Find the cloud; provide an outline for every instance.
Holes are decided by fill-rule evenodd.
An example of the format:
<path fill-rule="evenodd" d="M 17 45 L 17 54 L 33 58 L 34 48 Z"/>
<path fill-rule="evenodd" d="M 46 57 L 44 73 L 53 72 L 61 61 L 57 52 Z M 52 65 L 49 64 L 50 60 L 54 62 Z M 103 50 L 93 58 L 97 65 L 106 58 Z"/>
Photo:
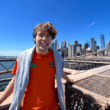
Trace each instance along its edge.
<path fill-rule="evenodd" d="M 90 27 L 96 24 L 98 22 L 94 22 L 90 24 L 86 27 Z"/>

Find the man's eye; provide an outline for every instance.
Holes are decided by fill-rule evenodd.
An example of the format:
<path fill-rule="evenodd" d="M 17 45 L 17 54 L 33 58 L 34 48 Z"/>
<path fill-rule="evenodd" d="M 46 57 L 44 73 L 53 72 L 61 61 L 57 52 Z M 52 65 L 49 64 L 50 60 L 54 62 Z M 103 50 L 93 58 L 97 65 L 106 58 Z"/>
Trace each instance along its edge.
<path fill-rule="evenodd" d="M 50 35 L 46 36 L 49 37 L 50 37 Z"/>
<path fill-rule="evenodd" d="M 44 34 L 39 34 L 40 37 L 44 36 L 42 35 Z"/>

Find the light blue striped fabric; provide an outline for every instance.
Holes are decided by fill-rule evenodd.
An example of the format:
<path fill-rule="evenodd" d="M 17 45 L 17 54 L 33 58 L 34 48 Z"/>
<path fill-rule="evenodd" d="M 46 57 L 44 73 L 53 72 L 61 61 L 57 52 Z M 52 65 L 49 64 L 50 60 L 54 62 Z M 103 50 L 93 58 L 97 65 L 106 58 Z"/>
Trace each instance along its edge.
<path fill-rule="evenodd" d="M 29 71 L 31 63 L 32 55 L 35 48 L 35 46 L 31 48 L 26 50 L 27 51 L 22 52 L 19 56 L 18 66 L 17 69 L 15 81 L 14 88 L 13 96 L 11 105 L 9 109 L 10 110 L 18 110 L 20 106 L 25 90 L 28 84 L 29 78 Z M 59 101 L 60 106 L 61 110 L 65 110 L 64 105 L 64 97 L 62 85 L 61 79 L 62 73 L 64 62 L 64 61 L 60 54 L 55 50 L 51 48 L 52 52 L 53 50 L 54 55 L 56 70 L 55 77 L 57 81 L 57 86 Z"/>

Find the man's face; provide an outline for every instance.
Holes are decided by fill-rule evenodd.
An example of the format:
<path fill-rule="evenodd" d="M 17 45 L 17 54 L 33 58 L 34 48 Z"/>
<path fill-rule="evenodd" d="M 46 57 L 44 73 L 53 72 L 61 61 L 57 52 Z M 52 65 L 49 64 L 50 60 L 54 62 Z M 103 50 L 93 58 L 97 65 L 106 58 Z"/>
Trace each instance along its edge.
<path fill-rule="evenodd" d="M 48 34 L 50 33 L 46 32 L 42 32 L 38 31 L 36 38 L 34 38 L 34 40 L 36 43 L 36 49 L 37 53 L 42 54 L 46 54 L 47 53 L 52 41 L 52 36 Z"/>

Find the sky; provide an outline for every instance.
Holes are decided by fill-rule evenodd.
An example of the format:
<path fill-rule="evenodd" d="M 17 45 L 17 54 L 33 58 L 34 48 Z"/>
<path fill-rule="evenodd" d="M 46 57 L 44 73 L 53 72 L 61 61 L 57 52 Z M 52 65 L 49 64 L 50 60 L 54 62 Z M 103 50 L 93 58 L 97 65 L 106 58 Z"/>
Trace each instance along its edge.
<path fill-rule="evenodd" d="M 58 31 L 58 35 L 56 37 L 59 47 L 64 40 L 71 45 L 73 44 L 73 40 L 76 40 L 83 45 L 85 43 L 88 41 L 90 42 L 90 39 L 94 37 L 96 41 L 98 46 L 100 46 L 100 39 L 101 31 L 103 35 L 104 33 L 105 40 L 105 44 L 107 44 L 110 39 L 110 0 L 1 0 L 0 3 L 0 57 L 1 55 L 10 56 L 18 56 L 20 52 L 25 51 L 25 50 L 34 46 L 33 35 L 32 37 L 33 30 L 35 26 L 42 22 L 51 22 L 55 27 Z"/>

